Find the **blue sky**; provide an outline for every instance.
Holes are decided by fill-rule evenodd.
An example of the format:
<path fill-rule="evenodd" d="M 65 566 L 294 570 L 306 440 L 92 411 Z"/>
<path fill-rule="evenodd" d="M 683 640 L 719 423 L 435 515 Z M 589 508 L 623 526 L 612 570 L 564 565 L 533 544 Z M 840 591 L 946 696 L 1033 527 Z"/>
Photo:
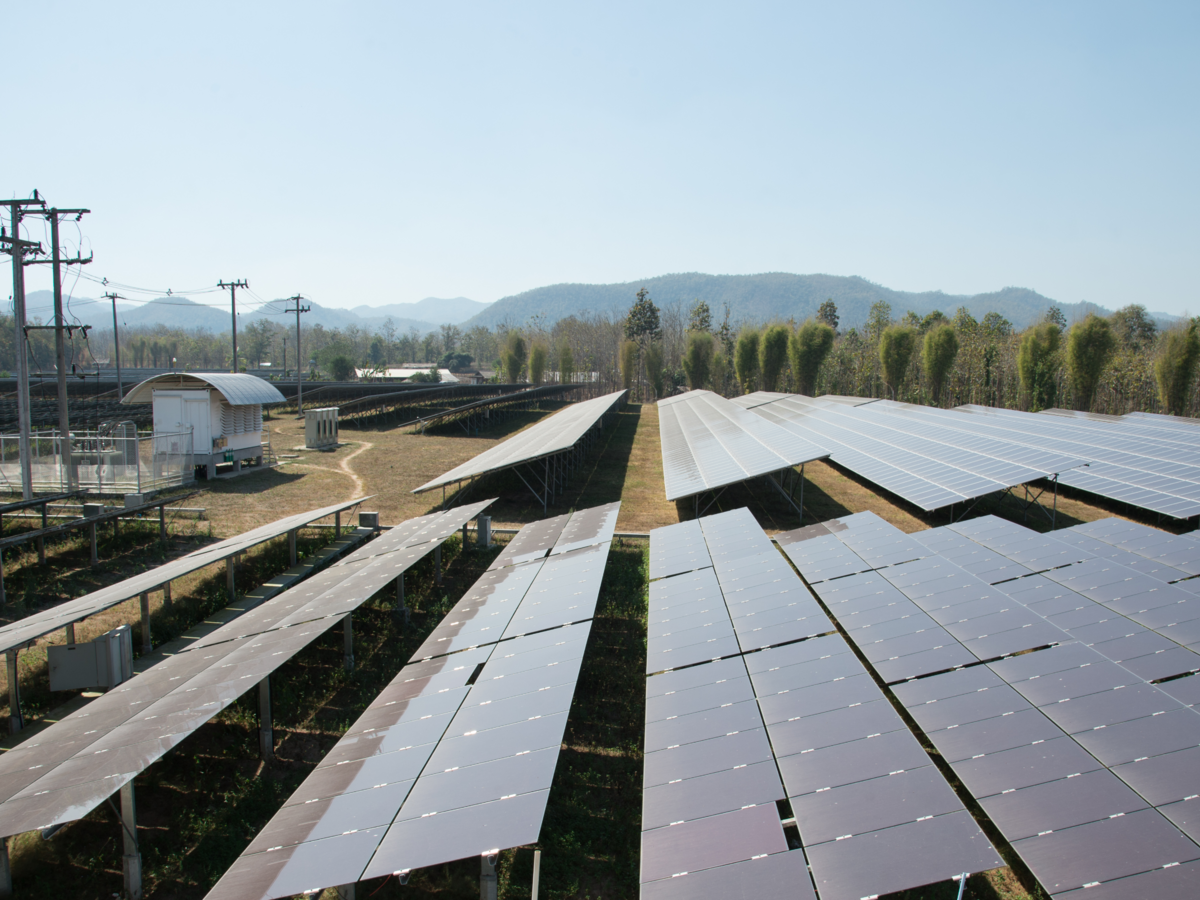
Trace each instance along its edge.
<path fill-rule="evenodd" d="M 5 69 L 20 74 L 23 101 L 0 151 L 1 193 L 17 197 L 36 187 L 55 204 L 90 207 L 94 213 L 62 234 L 96 253 L 88 274 L 152 288 L 189 289 L 243 277 L 263 299 L 300 292 L 329 307 L 408 302 L 432 295 L 490 300 L 550 283 L 627 281 L 670 272 L 749 273 L 773 271 L 859 275 L 896 289 L 972 293 L 1023 285 L 1064 302 L 1143 303 L 1153 310 L 1200 313 L 1197 295 L 1200 8 L 1196 3 L 476 4 L 207 3 L 15 4 L 4 12 L 10 47 Z M 30 289 L 48 286 L 44 271 L 31 272 Z M 74 293 L 95 296 L 101 288 L 81 281 Z"/>

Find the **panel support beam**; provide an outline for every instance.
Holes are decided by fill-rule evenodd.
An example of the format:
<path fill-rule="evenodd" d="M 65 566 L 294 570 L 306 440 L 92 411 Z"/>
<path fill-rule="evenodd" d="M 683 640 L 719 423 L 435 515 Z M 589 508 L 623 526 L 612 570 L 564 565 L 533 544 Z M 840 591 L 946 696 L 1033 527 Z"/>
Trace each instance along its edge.
<path fill-rule="evenodd" d="M 344 643 L 344 667 L 346 672 L 352 672 L 354 669 L 353 634 L 353 624 L 352 613 L 347 613 L 343 621 Z"/>
<path fill-rule="evenodd" d="M 142 636 L 142 650 L 143 654 L 149 653 L 152 649 L 151 627 L 150 614 L 150 600 L 148 592 L 143 592 L 140 596 L 141 626 Z"/>
<path fill-rule="evenodd" d="M 498 883 L 496 869 L 497 856 L 493 854 L 481 854 L 480 893 L 480 900 L 497 900 L 497 891 Z"/>
<path fill-rule="evenodd" d="M 402 613 L 405 627 L 409 624 L 410 613 L 406 604 L 405 589 L 405 577 L 403 571 L 396 580 L 396 602 L 393 612 L 394 617 L 399 618 Z"/>
<path fill-rule="evenodd" d="M 289 564 L 292 568 L 297 565 L 298 561 L 297 538 L 298 536 L 298 529 L 293 529 L 288 532 Z"/>

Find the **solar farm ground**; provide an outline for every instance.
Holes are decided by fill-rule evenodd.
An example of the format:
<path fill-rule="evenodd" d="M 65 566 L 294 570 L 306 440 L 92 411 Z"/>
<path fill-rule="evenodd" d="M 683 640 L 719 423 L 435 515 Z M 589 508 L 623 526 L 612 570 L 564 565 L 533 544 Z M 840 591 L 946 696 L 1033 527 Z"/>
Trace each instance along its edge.
<path fill-rule="evenodd" d="M 445 584 L 436 590 L 426 563 L 407 581 L 413 619 L 407 630 L 395 624 L 387 598 L 363 607 L 356 619 L 356 672 L 348 676 L 341 668 L 341 631 L 332 631 L 274 676 L 277 761 L 264 766 L 258 758 L 256 712 L 250 696 L 232 706 L 136 781 L 148 897 L 200 898 L 489 563 L 496 551 L 463 553 L 456 537 L 444 547 Z M 542 834 L 542 898 L 632 898 L 637 897 L 646 609 L 646 543 L 639 541 L 613 547 Z M 379 495 L 367 504 L 387 525 L 428 512 L 440 504 L 440 494 L 412 495 L 408 491 L 540 419 L 555 406 L 542 412 L 516 414 L 493 431 L 468 438 L 455 424 L 420 435 L 399 431 L 344 431 L 345 444 L 334 452 L 293 451 L 303 440 L 302 424 L 291 418 L 271 420 L 275 452 L 287 457 L 278 469 L 213 483 L 187 505 L 207 508 L 206 521 L 176 520 L 169 554 L 176 555 L 293 513 L 367 493 Z M 605 433 L 549 514 L 622 500 L 618 531 L 639 533 L 692 516 L 692 505 L 664 500 L 657 411 L 653 405 L 629 404 Z M 121 890 L 120 830 L 112 810 L 103 807 L 46 841 L 29 833 L 12 842 L 16 896 L 112 897 Z M 38 568 L 33 553 L 5 560 L 10 605 L 3 622 L 126 577 L 166 558 L 155 543 L 156 528 L 129 528 L 101 543 L 102 567 L 90 570 L 86 544 L 77 538 L 49 549 L 49 568 Z M 927 517 L 829 464 L 809 464 L 804 499 L 809 522 L 870 510 L 907 532 L 946 523 L 946 517 Z M 224 572 L 212 567 L 174 583 L 175 612 L 165 617 L 155 594 L 155 634 L 170 638 L 224 603 Z M 468 861 L 417 873 L 403 890 L 395 881 L 360 885 L 359 897 L 477 897 L 478 863 Z M 500 497 L 489 511 L 497 527 L 521 525 L 544 515 L 517 477 L 503 472 L 482 483 L 470 498 Z M 768 486 L 760 482 L 731 487 L 708 511 L 748 506 L 769 533 L 796 527 L 794 511 Z M 44 646 L 21 654 L 25 709 L 41 718 L 71 695 L 48 693 Z M 1012 869 L 972 877 L 965 896 L 998 899 L 1034 897 Z M 238 583 L 257 584 L 286 567 L 286 544 L 278 541 L 247 554 Z M 501 855 L 501 897 L 527 897 L 533 854 L 526 848 Z M 136 600 L 87 621 L 76 630 L 82 641 L 137 617 Z M 1059 495 L 1060 527 L 1122 512 Z M 953 884 L 894 895 L 912 900 L 939 900 L 956 896 Z M 1018 509 L 987 499 L 973 513 L 994 513 L 1023 522 Z M 321 546 L 330 536 L 312 528 L 302 532 L 302 552 Z M 1043 530 L 1049 523 L 1034 510 L 1023 523 Z"/>

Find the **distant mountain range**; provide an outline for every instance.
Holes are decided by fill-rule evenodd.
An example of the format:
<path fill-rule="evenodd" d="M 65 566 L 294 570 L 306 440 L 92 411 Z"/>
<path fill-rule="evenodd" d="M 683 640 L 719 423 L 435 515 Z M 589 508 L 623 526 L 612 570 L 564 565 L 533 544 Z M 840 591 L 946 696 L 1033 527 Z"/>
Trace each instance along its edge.
<path fill-rule="evenodd" d="M 374 331 L 381 327 L 390 316 L 399 334 L 414 328 L 423 334 L 436 329 L 442 324 L 459 324 L 486 309 L 488 304 L 461 297 L 446 299 L 430 297 L 416 303 L 400 303 L 381 306 L 362 305 L 352 309 L 339 309 L 306 302 L 311 310 L 303 315 L 303 323 L 307 326 L 319 324 L 328 329 L 354 326 Z M 219 333 L 230 330 L 230 316 L 228 311 L 180 297 L 160 297 L 143 304 L 117 304 L 118 319 L 122 327 L 136 328 L 161 325 L 173 329 L 193 330 L 198 329 Z M 109 301 L 74 297 L 70 302 L 70 316 L 101 330 L 112 330 L 112 308 Z M 284 312 L 288 305 L 284 300 L 275 300 L 259 308 L 239 300 L 239 329 L 262 317 L 287 325 L 294 324 L 295 317 Z M 28 318 L 49 321 L 53 314 L 53 294 L 47 290 L 27 294 Z"/>
<path fill-rule="evenodd" d="M 546 327 L 567 316 L 589 313 L 623 313 L 633 303 L 637 291 L 644 286 L 659 307 L 679 302 L 687 309 L 697 299 L 708 302 L 715 324 L 722 320 L 727 305 L 733 321 L 803 320 L 815 315 L 821 303 L 830 298 L 837 304 L 842 329 L 863 324 L 873 303 L 887 301 L 897 319 L 910 309 L 922 316 L 937 309 L 952 317 L 959 307 L 966 307 L 977 319 L 989 312 L 999 313 L 1020 329 L 1039 320 L 1051 306 L 1060 305 L 1069 323 L 1093 311 L 1106 315 L 1110 311 L 1089 303 L 1061 304 L 1030 289 L 1010 287 L 994 292 L 971 295 L 953 295 L 935 291 L 917 293 L 896 291 L 857 277 L 771 273 L 743 276 L 718 276 L 687 272 L 618 284 L 563 284 L 541 287 L 486 304 L 461 297 L 375 306 L 363 304 L 346 310 L 310 304 L 311 311 L 303 316 L 304 324 L 344 329 L 351 326 L 376 331 L 390 317 L 399 334 L 415 329 L 423 334 L 445 324 L 495 327 L 499 325 L 523 326 L 538 316 Z M 156 326 L 224 332 L 230 330 L 229 312 L 180 297 L 162 297 L 140 305 L 118 304 L 118 316 L 123 327 Z M 71 316 L 102 331 L 111 328 L 112 312 L 108 301 L 77 298 L 70 303 Z M 295 319 L 283 312 L 287 304 L 279 299 L 256 309 L 247 302 L 239 316 L 240 328 L 263 316 L 289 326 Z M 30 293 L 26 301 L 30 319 L 50 320 L 53 296 L 47 290 Z M 1162 325 L 1177 317 L 1155 312 Z"/>
<path fill-rule="evenodd" d="M 564 284 L 543 287 L 500 299 L 468 321 L 465 326 L 521 325 L 540 314 L 548 325 L 571 314 L 623 312 L 633 303 L 638 290 L 644 286 L 658 307 L 679 302 L 687 308 L 697 299 L 708 303 L 715 323 L 721 322 L 727 304 L 733 321 L 764 322 L 793 319 L 800 321 L 816 315 L 821 303 L 830 298 L 837 304 L 842 329 L 864 323 L 873 304 L 883 300 L 891 305 L 893 316 L 899 318 L 910 309 L 922 316 L 937 309 L 952 317 L 959 307 L 966 307 L 977 319 L 989 312 L 999 313 L 1020 329 L 1039 320 L 1053 304 L 1062 307 L 1068 323 L 1092 310 L 1104 315 L 1109 311 L 1090 303 L 1062 304 L 1026 288 L 1009 287 L 995 292 L 972 295 L 952 295 L 937 291 L 917 293 L 896 291 L 857 277 L 771 273 L 743 276 L 718 276 L 692 273 L 659 276 L 639 281 L 608 285 Z M 1167 323 L 1176 318 L 1166 313 L 1152 314 Z"/>

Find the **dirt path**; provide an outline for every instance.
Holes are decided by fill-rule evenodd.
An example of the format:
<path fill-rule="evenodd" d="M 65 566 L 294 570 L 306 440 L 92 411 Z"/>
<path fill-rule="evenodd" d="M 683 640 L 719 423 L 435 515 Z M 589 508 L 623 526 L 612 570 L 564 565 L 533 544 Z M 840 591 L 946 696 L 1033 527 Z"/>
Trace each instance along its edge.
<path fill-rule="evenodd" d="M 354 488 L 348 499 L 363 495 L 366 491 L 363 480 L 349 465 L 356 456 L 372 448 L 375 444 L 362 440 L 358 448 L 341 460 L 337 468 L 322 466 L 309 463 L 290 463 L 293 468 L 306 468 L 321 469 L 342 474 L 350 478 L 354 483 Z"/>

